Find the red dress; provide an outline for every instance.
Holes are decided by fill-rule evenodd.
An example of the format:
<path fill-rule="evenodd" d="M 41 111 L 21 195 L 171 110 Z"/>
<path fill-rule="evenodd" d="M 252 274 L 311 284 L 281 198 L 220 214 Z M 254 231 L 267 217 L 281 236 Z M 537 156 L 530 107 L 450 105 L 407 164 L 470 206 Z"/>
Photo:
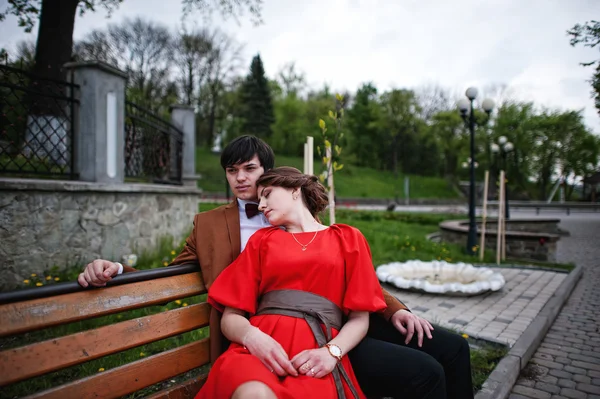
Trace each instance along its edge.
<path fill-rule="evenodd" d="M 339 306 L 346 316 L 349 311 L 382 311 L 386 305 L 372 263 L 370 250 L 364 236 L 352 226 L 337 224 L 319 232 L 314 240 L 304 251 L 289 233 L 276 227 L 262 229 L 253 234 L 244 250 L 236 260 L 219 275 L 209 290 L 208 302 L 222 312 L 226 306 L 243 310 L 250 314 L 250 323 L 271 336 L 280 343 L 291 359 L 301 351 L 319 347 L 306 321 L 302 319 L 280 315 L 265 315 L 255 316 L 258 299 L 267 291 L 287 289 L 307 291 L 325 297 Z M 271 372 L 260 360 L 239 344 L 232 343 L 227 351 L 216 360 L 203 387 L 195 399 L 230 398 L 237 387 L 246 382 L 259 381 L 268 385 L 279 398 L 337 398 L 335 384 L 331 374 L 319 379 L 304 375 L 281 378 Z M 364 398 L 350 364 L 348 357 L 344 355 L 342 363 L 362 398 Z M 315 232 L 294 234 L 301 244 L 309 243 Z M 344 386 L 347 398 L 353 397 L 345 382 Z M 339 332 L 333 328 L 333 338 Z"/>

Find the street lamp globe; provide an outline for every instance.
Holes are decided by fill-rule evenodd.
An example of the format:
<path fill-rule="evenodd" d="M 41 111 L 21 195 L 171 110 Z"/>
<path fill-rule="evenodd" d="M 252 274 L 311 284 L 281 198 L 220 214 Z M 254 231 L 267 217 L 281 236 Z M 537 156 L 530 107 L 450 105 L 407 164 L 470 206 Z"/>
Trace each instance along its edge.
<path fill-rule="evenodd" d="M 475 87 L 469 87 L 466 91 L 466 96 L 469 100 L 473 100 L 477 97 L 478 91 Z"/>
<path fill-rule="evenodd" d="M 509 142 L 507 142 L 504 146 L 504 151 L 507 152 L 511 152 L 514 148 L 514 147 L 513 143 Z"/>
<path fill-rule="evenodd" d="M 466 114 L 469 110 L 470 106 L 470 104 L 469 100 L 462 98 L 464 99 L 459 100 L 458 103 L 458 107 L 461 113 L 461 114 L 466 115 Z"/>
<path fill-rule="evenodd" d="M 500 148 L 498 144 L 494 143 L 492 143 L 490 147 L 492 153 L 498 153 L 500 150 Z"/>
<path fill-rule="evenodd" d="M 485 112 L 489 114 L 490 113 L 491 113 L 495 105 L 493 100 L 489 99 L 484 99 L 482 103 L 482 107 Z"/>

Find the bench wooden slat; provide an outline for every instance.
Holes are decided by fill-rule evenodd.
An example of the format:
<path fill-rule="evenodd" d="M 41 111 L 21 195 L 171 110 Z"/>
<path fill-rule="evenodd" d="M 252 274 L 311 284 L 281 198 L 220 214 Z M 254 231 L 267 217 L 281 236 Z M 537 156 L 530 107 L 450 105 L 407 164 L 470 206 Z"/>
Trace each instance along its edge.
<path fill-rule="evenodd" d="M 67 336 L 0 352 L 0 386 L 5 385 L 88 361 L 148 343 L 190 331 L 208 325 L 210 307 L 207 303 L 202 303 L 130 320 Z"/>
<path fill-rule="evenodd" d="M 209 358 L 209 338 L 195 342 L 136 361 L 80 380 L 28 396 L 27 399 L 35 399 L 39 398 L 50 399 L 79 398 L 84 399 L 107 399 L 118 398 L 141 389 L 190 370 L 208 362 Z"/>
<path fill-rule="evenodd" d="M 199 272 L 181 275 L 99 289 L 93 289 L 80 292 L 21 302 L 0 305 L 0 337 L 17 334 L 66 323 L 143 307 L 153 305 L 166 303 L 177 299 L 205 293 L 205 287 Z"/>
<path fill-rule="evenodd" d="M 208 374 L 204 374 L 197 377 L 183 382 L 172 387 L 158 392 L 147 397 L 144 399 L 193 399 L 203 385 L 206 381 Z"/>

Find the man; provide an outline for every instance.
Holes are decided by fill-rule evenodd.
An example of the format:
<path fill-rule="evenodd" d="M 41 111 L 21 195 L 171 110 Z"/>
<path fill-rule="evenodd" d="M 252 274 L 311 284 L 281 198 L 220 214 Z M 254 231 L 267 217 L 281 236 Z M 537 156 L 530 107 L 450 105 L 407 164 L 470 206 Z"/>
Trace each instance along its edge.
<path fill-rule="evenodd" d="M 464 338 L 441 329 L 435 330 L 435 339 L 430 332 L 434 329 L 429 322 L 413 314 L 400 302 L 384 290 L 384 296 L 388 307 L 383 314 L 371 315 L 368 335 L 349 355 L 359 382 L 365 393 L 370 396 L 390 396 L 400 398 L 472 398 L 469 347 Z M 199 263 L 205 284 L 208 289 L 220 272 L 237 258 L 251 235 L 259 229 L 269 225 L 264 215 L 258 213 L 256 181 L 264 172 L 274 167 L 274 155 L 272 150 L 264 141 L 252 136 L 242 136 L 232 141 L 224 150 L 221 157 L 221 164 L 225 171 L 227 180 L 236 199 L 232 203 L 195 215 L 194 228 L 181 252 L 171 264 Z M 118 273 L 136 270 L 107 260 L 95 260 L 79 275 L 78 280 L 82 286 L 102 286 Z M 226 349 L 228 344 L 220 332 L 220 313 L 214 310 L 210 314 L 211 362 Z"/>

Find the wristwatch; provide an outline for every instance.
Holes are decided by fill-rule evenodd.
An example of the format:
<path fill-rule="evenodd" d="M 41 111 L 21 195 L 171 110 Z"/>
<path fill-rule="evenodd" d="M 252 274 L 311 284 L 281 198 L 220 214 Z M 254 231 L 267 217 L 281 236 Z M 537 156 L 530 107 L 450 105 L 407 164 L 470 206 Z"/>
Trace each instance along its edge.
<path fill-rule="evenodd" d="M 324 346 L 328 349 L 329 353 L 339 361 L 343 360 L 342 359 L 342 351 L 340 347 L 334 344 L 333 344 L 328 343 Z"/>

